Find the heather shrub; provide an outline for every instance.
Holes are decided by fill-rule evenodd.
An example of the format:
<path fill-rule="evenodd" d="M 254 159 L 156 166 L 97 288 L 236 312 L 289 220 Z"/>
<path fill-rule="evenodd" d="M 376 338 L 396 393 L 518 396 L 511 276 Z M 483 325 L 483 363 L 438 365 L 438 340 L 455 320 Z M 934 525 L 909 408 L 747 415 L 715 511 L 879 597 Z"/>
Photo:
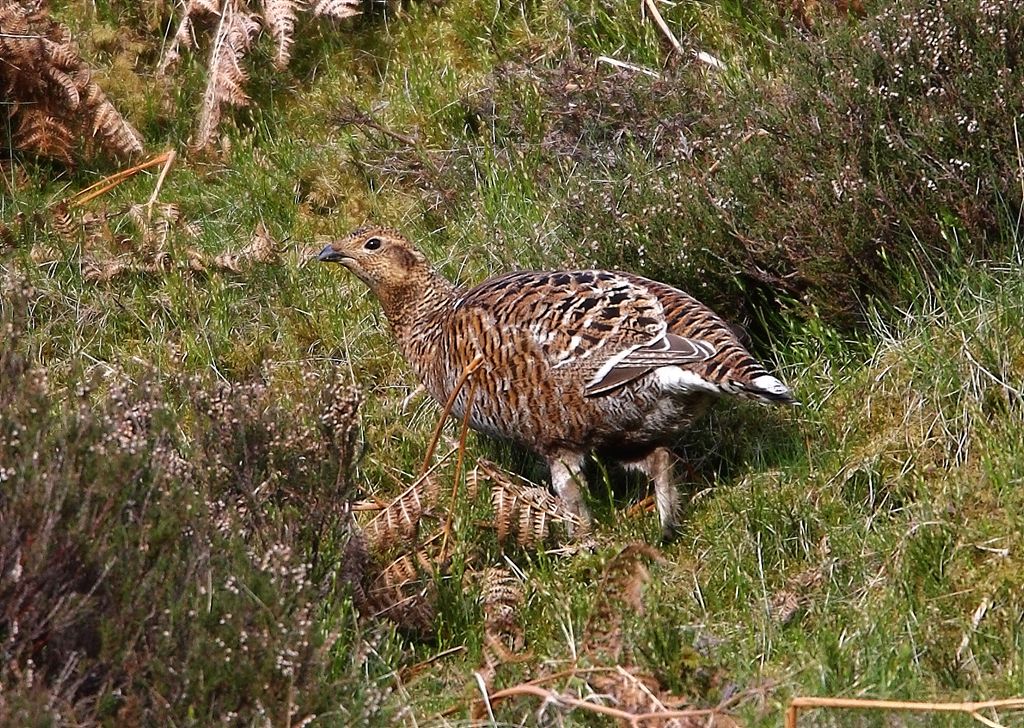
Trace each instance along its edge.
<path fill-rule="evenodd" d="M 372 680 L 373 660 L 348 657 L 365 639 L 335 579 L 349 526 L 345 506 L 357 422 L 358 392 L 335 384 L 332 373 L 303 382 L 304 397 L 286 397 L 278 387 L 263 383 L 228 386 L 197 378 L 133 380 L 114 370 L 101 379 L 83 373 L 72 392 L 49 384 L 45 371 L 34 364 L 17 314 L 31 306 L 32 290 L 4 291 L 4 331 L 0 341 L 0 659 L 0 715 L 15 724 L 209 724 L 213 722 L 296 724 L 329 711 L 341 725 L 351 720 L 388 722 L 388 698 Z"/>
<path fill-rule="evenodd" d="M 512 149 L 541 149 L 541 166 L 559 174 L 567 199 L 560 207 L 559 239 L 573 262 L 634 269 L 680 284 L 734 316 L 766 296 L 811 306 L 831 321 L 849 325 L 859 317 L 865 295 L 904 300 L 896 270 L 908 264 L 924 269 L 950 258 L 1000 257 L 1008 243 L 1021 197 L 1017 116 L 1024 103 L 1018 56 L 1024 18 L 1016 1 L 958 0 L 940 3 L 900 0 L 861 20 L 822 16 L 813 31 L 783 27 L 768 70 L 747 70 L 738 56 L 726 72 L 710 72 L 699 63 L 680 63 L 660 70 L 660 78 L 594 64 L 585 47 L 554 70 L 529 63 L 496 75 L 493 111 Z"/>

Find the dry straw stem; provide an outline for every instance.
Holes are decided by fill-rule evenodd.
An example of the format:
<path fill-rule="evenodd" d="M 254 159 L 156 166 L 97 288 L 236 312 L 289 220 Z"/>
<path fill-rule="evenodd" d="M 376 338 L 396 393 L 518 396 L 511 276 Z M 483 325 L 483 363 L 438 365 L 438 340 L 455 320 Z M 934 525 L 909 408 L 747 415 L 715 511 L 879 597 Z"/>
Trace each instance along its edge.
<path fill-rule="evenodd" d="M 623 670 L 622 666 L 582 668 L 574 665 L 570 668 L 536 678 L 507 689 L 486 695 L 484 700 L 478 701 L 471 707 L 471 711 L 479 711 L 484 706 L 478 705 L 486 700 L 498 700 L 518 694 L 509 692 L 521 688 L 534 688 L 567 678 L 571 679 L 585 676 L 609 674 L 615 673 L 620 675 Z M 715 717 L 721 720 L 731 720 L 728 711 L 746 699 L 753 693 L 749 690 L 737 692 L 727 699 L 721 702 L 714 708 L 705 710 L 712 713 L 716 716 L 707 718 L 699 724 L 707 727 L 709 723 L 714 724 Z M 461 706 L 455 705 L 440 713 L 439 717 L 443 718 L 451 715 L 458 711 Z M 665 713 L 657 713 L 668 721 L 673 718 Z M 687 712 L 700 712 L 696 709 L 687 709 Z M 657 724 L 657 719 L 651 718 L 652 724 Z M 530 690 L 524 694 L 538 694 Z"/>
<path fill-rule="evenodd" d="M 471 375 L 483 364 L 483 356 L 478 354 L 463 370 L 441 414 L 424 458 L 419 476 L 421 476 L 428 470 L 429 464 L 440 438 L 444 424 L 452 409 L 459 394 Z"/>
<path fill-rule="evenodd" d="M 674 51 L 680 55 L 684 55 L 684 49 L 667 24 L 657 8 L 655 0 L 642 0 L 641 11 L 649 15 L 672 46 Z M 696 59 L 705 64 L 718 70 L 725 70 L 725 64 L 717 58 L 705 52 L 696 50 L 692 53 Z"/>
<path fill-rule="evenodd" d="M 458 455 L 453 476 L 452 489 L 443 534 L 440 557 L 443 562 L 447 555 L 447 549 L 454 517 L 459 480 L 461 476 L 467 437 L 469 428 L 469 422 L 475 395 L 477 382 L 472 380 L 468 394 L 461 429 L 458 447 Z M 474 372 L 480 366 L 472 368 Z M 472 371 L 468 376 L 472 377 Z M 478 354 L 478 359 L 482 359 Z"/>
<path fill-rule="evenodd" d="M 560 694 L 536 685 L 521 684 L 487 695 L 486 700 L 492 704 L 503 699 L 526 695 L 542 698 L 545 704 L 553 704 L 557 706 L 584 710 L 616 718 L 632 728 L 639 728 L 646 725 L 657 725 L 671 720 L 686 719 L 694 719 L 693 725 L 715 725 L 715 718 L 724 718 L 734 725 L 729 715 L 719 708 L 674 710 L 669 710 L 636 714 L 615 708 Z M 703 719 L 698 723 L 695 719 Z"/>
<path fill-rule="evenodd" d="M 1015 698 L 977 702 L 917 702 L 827 697 L 796 697 L 791 700 L 785 718 L 785 728 L 797 728 L 800 710 L 819 708 L 832 708 L 862 710 L 961 713 L 969 715 L 977 721 L 992 728 L 1003 728 L 1001 724 L 982 715 L 980 711 L 997 709 L 1014 710 L 1024 710 L 1024 698 Z"/>
<path fill-rule="evenodd" d="M 169 150 L 144 162 L 125 169 L 96 182 L 75 194 L 64 203 L 71 207 L 79 207 L 104 194 L 139 172 L 161 164 L 167 164 L 174 159 L 176 154 L 174 150 Z M 163 171 L 158 181 L 161 182 L 167 171 Z"/>

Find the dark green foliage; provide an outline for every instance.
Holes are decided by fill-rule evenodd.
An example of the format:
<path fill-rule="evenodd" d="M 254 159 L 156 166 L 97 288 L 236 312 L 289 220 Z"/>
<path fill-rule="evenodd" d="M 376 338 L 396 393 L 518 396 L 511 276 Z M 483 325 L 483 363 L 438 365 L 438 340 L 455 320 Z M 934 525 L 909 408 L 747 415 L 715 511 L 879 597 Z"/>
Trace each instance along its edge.
<path fill-rule="evenodd" d="M 632 269 L 678 283 L 728 312 L 754 313 L 759 302 L 776 297 L 813 307 L 830 321 L 848 323 L 859 317 L 869 296 L 906 301 L 893 269 L 910 263 L 927 271 L 936 261 L 994 256 L 1007 249 L 1021 198 L 1015 114 L 1024 104 L 1024 87 L 1017 57 L 1024 21 L 1012 3 L 962 0 L 940 4 L 902 0 L 857 23 L 838 18 L 818 25 L 815 35 L 782 31 L 771 72 L 735 67 L 717 74 L 694 62 L 661 69 L 661 78 L 604 67 L 583 51 L 549 69 L 549 61 L 503 70 L 496 78 L 495 114 L 502 130 L 500 145 L 540 145 L 546 168 L 556 168 L 568 195 L 558 236 L 578 261 Z"/>

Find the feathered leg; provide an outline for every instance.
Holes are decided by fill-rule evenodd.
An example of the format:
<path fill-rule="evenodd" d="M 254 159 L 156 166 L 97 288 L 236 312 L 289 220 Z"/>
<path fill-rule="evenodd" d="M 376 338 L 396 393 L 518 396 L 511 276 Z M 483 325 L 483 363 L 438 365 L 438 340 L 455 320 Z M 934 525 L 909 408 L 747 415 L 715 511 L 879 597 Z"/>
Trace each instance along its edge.
<path fill-rule="evenodd" d="M 662 538 L 666 541 L 671 540 L 675 535 L 681 501 L 678 486 L 673 476 L 673 465 L 674 457 L 668 448 L 660 447 L 643 460 L 630 464 L 648 475 L 654 484 L 656 504 L 662 530 Z"/>
<path fill-rule="evenodd" d="M 547 458 L 550 469 L 552 486 L 555 492 L 564 503 L 567 509 L 580 517 L 584 523 L 585 528 L 589 527 L 591 518 L 587 507 L 583 499 L 580 487 L 585 481 L 582 472 L 582 456 L 577 453 L 563 451 Z"/>

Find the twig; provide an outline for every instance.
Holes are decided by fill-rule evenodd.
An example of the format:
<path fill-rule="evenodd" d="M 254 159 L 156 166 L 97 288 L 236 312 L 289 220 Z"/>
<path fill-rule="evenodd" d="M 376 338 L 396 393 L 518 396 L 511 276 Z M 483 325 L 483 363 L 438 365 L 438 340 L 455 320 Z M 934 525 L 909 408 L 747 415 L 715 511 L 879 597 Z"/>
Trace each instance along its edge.
<path fill-rule="evenodd" d="M 444 423 L 453 408 L 458 395 L 468 379 L 483 363 L 483 356 L 478 354 L 464 369 L 446 403 L 434 432 L 432 439 L 426 453 L 419 477 L 425 473 L 442 432 Z"/>
<path fill-rule="evenodd" d="M 534 679 L 521 684 L 521 686 L 538 686 L 565 678 L 572 678 L 582 675 L 605 673 L 619 673 L 620 666 L 582 668 L 574 666 L 570 668 Z M 729 709 L 750 695 L 750 691 L 740 691 L 716 706 L 712 711 L 718 714 L 725 714 Z M 438 714 L 438 717 L 447 717 L 458 711 L 463 705 L 456 704 Z"/>
<path fill-rule="evenodd" d="M 795 697 L 790 702 L 785 719 L 785 728 L 796 728 L 800 710 L 818 708 L 831 708 L 873 710 L 884 710 L 918 712 L 945 712 L 966 713 L 976 720 L 990 726 L 1000 725 L 980 715 L 980 710 L 995 709 L 1024 709 L 1024 698 L 1016 698 L 978 702 L 915 702 L 883 700 L 824 697 Z"/>
<path fill-rule="evenodd" d="M 444 650 L 420 662 L 401 668 L 398 672 L 398 677 L 402 682 L 406 682 L 431 664 L 446 657 L 466 650 L 465 645 L 460 645 Z"/>
<path fill-rule="evenodd" d="M 640 501 L 628 507 L 626 513 L 627 516 L 632 516 L 641 513 L 649 512 L 654 508 L 656 504 L 654 495 L 649 495 Z"/>
<path fill-rule="evenodd" d="M 93 184 L 74 195 L 68 202 L 69 207 L 79 207 L 100 196 L 117 186 L 130 177 L 143 170 L 165 163 L 169 156 L 173 155 L 175 151 L 171 150 L 154 157 L 144 162 L 111 175 Z"/>
<path fill-rule="evenodd" d="M 674 51 L 681 55 L 685 54 L 684 49 L 667 24 L 657 8 L 654 0 L 642 0 L 642 10 L 646 11 L 672 46 Z M 693 55 L 696 59 L 717 70 L 724 70 L 726 66 L 721 60 L 705 52 L 693 50 Z"/>
<path fill-rule="evenodd" d="M 167 158 L 159 175 L 153 191 L 147 203 L 147 219 L 151 219 L 152 213 L 152 208 L 157 198 L 161 188 L 170 168 L 176 157 L 176 151 L 172 149 L 167 152 Z"/>
<path fill-rule="evenodd" d="M 489 697 L 491 703 L 510 697 L 522 695 L 530 695 L 542 698 L 547 702 L 564 705 L 606 715 L 626 721 L 628 725 L 636 727 L 645 722 L 659 722 L 676 718 L 683 718 L 719 715 L 723 712 L 718 708 L 677 710 L 669 710 L 636 714 L 607 706 L 556 693 L 534 685 L 522 684 L 493 693 Z"/>
<path fill-rule="evenodd" d="M 596 58 L 596 63 L 604 63 L 619 68 L 645 74 L 656 79 L 660 79 L 661 75 L 657 72 L 651 69 L 641 66 L 629 63 L 603 55 Z"/>
<path fill-rule="evenodd" d="M 455 502 L 457 497 L 459 480 L 462 469 L 472 407 L 476 389 L 477 381 L 473 380 L 470 385 L 464 412 L 458 448 L 458 455 L 454 472 L 452 489 L 444 531 L 439 560 L 443 563 L 447 555 L 447 548 L 455 511 Z"/>

